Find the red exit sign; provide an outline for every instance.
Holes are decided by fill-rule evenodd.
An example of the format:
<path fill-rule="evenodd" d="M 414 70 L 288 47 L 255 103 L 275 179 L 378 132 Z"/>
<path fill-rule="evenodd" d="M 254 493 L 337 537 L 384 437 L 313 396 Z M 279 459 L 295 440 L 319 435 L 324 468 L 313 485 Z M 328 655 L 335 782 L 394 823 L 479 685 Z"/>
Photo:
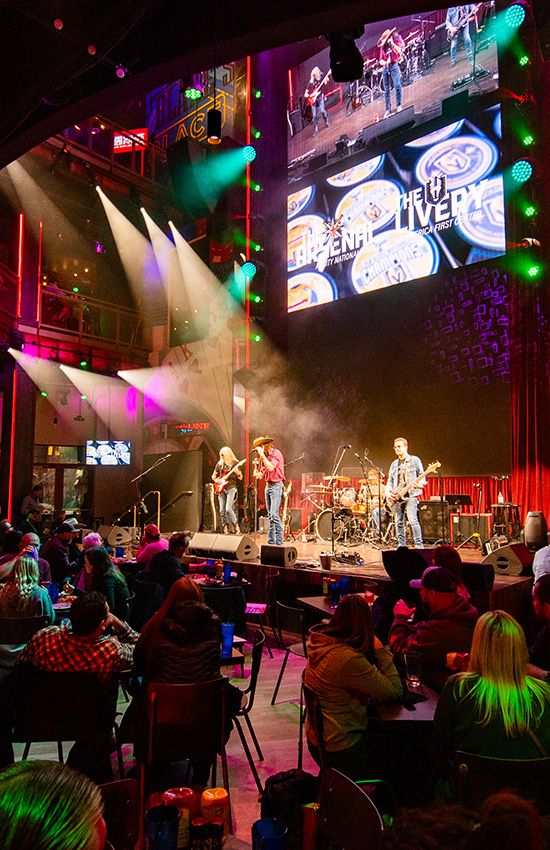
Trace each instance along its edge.
<path fill-rule="evenodd" d="M 148 128 L 130 129 L 131 136 L 127 136 L 121 133 L 115 133 L 113 139 L 113 148 L 115 153 L 131 152 L 133 149 L 137 151 L 146 149 L 148 140 Z"/>

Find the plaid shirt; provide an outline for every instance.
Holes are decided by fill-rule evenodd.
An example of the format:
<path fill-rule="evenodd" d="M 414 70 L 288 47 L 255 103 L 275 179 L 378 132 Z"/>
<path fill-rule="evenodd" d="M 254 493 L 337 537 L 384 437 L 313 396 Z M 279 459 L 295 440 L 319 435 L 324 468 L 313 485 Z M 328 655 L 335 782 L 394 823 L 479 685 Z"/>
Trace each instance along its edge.
<path fill-rule="evenodd" d="M 102 636 L 93 642 L 74 635 L 68 625 L 51 626 L 41 630 L 32 637 L 19 657 L 19 662 L 28 662 L 40 669 L 52 672 L 93 672 L 104 679 L 114 672 L 128 669 L 131 665 L 133 654 L 133 646 L 140 636 L 125 623 L 125 628 L 116 636 Z"/>

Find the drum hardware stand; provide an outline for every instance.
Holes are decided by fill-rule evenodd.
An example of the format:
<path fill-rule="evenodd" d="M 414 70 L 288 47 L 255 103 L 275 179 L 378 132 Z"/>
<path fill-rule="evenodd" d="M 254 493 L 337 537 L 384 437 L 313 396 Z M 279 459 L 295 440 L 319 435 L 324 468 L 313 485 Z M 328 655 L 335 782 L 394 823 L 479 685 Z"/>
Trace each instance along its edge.
<path fill-rule="evenodd" d="M 482 549 L 482 545 L 480 533 L 480 522 L 482 498 L 482 488 L 481 484 L 476 484 L 478 491 L 477 511 L 475 519 L 475 531 L 467 538 L 458 545 L 455 549 L 459 549 L 471 541 L 473 541 L 476 548 Z"/>

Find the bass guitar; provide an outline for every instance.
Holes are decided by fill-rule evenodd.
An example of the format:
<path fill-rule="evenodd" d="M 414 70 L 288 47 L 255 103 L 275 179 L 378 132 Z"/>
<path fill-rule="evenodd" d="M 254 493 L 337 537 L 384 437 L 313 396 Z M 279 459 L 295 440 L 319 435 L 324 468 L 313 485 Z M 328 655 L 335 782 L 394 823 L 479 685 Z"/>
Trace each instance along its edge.
<path fill-rule="evenodd" d="M 307 101 L 309 106 L 314 106 L 323 86 L 328 80 L 331 75 L 331 68 L 323 78 L 312 91 L 308 90 L 306 95 Z"/>
<path fill-rule="evenodd" d="M 468 11 L 461 15 L 455 25 L 447 24 L 447 40 L 450 42 L 465 25 L 469 23 L 469 21 L 474 20 L 482 4 L 478 3 L 473 10 Z"/>
<path fill-rule="evenodd" d="M 428 466 L 423 472 L 412 481 L 399 488 L 390 491 L 386 491 L 386 500 L 387 506 L 390 510 L 394 509 L 397 504 L 405 499 L 410 490 L 417 488 L 424 477 L 434 472 L 440 468 L 441 464 L 438 460 L 428 465 Z"/>
<path fill-rule="evenodd" d="M 226 488 L 228 486 L 229 478 L 233 472 L 246 463 L 246 458 L 240 461 L 224 474 L 221 476 L 213 480 L 214 490 L 216 494 L 222 493 Z"/>

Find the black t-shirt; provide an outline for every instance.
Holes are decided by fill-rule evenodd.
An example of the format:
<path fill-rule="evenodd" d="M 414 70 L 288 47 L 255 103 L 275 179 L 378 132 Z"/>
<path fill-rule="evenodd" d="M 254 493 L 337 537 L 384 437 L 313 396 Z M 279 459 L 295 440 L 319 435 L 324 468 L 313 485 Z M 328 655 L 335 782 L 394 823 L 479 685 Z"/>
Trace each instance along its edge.
<path fill-rule="evenodd" d="M 150 581 L 158 584 L 162 586 L 166 594 L 174 582 L 188 573 L 189 569 L 188 565 L 182 565 L 178 559 L 171 553 L 167 550 L 155 554 L 150 560 L 148 572 Z"/>
<path fill-rule="evenodd" d="M 222 461 L 218 461 L 214 471 L 214 477 L 219 478 L 227 473 L 233 466 L 229 466 Z M 234 472 L 229 476 L 228 483 L 224 489 L 227 489 L 233 487 L 237 487 L 238 478 L 236 472 Z"/>

